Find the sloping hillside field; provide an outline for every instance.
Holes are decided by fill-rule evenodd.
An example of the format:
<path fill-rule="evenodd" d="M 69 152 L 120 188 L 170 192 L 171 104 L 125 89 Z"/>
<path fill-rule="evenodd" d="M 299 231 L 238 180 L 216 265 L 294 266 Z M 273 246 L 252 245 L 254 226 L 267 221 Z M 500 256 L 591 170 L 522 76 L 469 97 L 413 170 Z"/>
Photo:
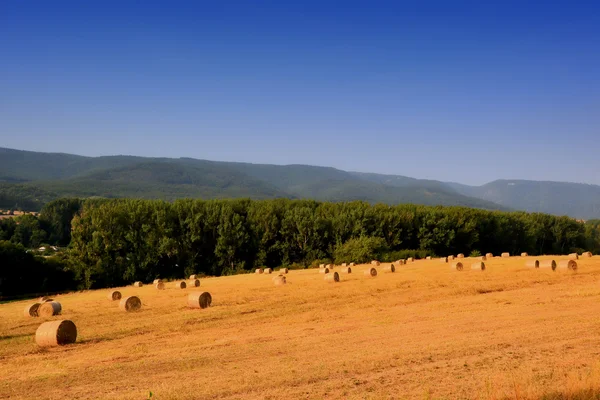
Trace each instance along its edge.
<path fill-rule="evenodd" d="M 486 271 L 470 269 L 475 259 L 463 259 L 464 271 L 458 271 L 438 259 L 397 265 L 395 273 L 383 271 L 388 264 L 380 264 L 376 278 L 362 274 L 370 265 L 355 266 L 349 275 L 336 265 L 341 281 L 328 284 L 318 269 L 289 271 L 286 284 L 275 286 L 272 279 L 278 272 L 202 279 L 200 288 L 177 289 L 174 282 L 166 282 L 166 290 L 158 290 L 151 284 L 117 289 L 125 296 L 138 295 L 143 304 L 138 312 L 126 312 L 108 298 L 109 289 L 54 296 L 62 306 L 62 315 L 47 318 L 23 316 L 27 301 L 0 304 L 0 399 L 148 399 L 187 399 L 588 399 L 597 398 L 600 388 L 600 257 L 578 259 L 578 270 L 531 268 L 524 266 L 532 257 L 493 258 L 485 261 Z M 74 321 L 78 331 L 76 344 L 41 349 L 35 342 L 35 331 L 42 322 L 63 319 Z M 188 293 L 206 291 L 212 294 L 212 306 L 204 309 L 187 308 Z M 537 258 L 541 260 L 566 260 L 566 256 Z"/>

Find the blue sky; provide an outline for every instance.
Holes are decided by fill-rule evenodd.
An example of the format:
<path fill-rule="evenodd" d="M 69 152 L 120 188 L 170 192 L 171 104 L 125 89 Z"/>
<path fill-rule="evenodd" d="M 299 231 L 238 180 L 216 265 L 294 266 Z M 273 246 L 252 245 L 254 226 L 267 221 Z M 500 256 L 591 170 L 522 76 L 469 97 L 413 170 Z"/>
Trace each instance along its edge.
<path fill-rule="evenodd" d="M 264 163 L 322 165 L 357 171 L 395 174 L 480 185 L 498 178 L 572 181 L 600 184 L 600 2 L 447 1 L 339 2 L 186 1 L 6 1 L 0 4 L 0 146 L 29 150 L 95 155 L 125 154 Z"/>

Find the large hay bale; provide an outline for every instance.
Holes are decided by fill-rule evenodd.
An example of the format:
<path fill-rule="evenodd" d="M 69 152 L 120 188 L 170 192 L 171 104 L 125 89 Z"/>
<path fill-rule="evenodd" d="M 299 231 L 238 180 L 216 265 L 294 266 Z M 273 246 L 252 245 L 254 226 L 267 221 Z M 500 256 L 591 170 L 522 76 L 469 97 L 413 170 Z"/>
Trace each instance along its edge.
<path fill-rule="evenodd" d="M 454 264 L 453 262 L 451 267 L 453 270 L 462 271 L 463 271 L 463 264 L 460 262 L 455 262 Z"/>
<path fill-rule="evenodd" d="M 144 284 L 140 281 L 135 281 L 137 282 L 134 282 L 133 286 L 136 287 L 142 287 L 143 285 Z"/>
<path fill-rule="evenodd" d="M 40 304 L 40 303 L 35 302 L 37 303 L 30 304 L 25 307 L 24 311 L 24 315 L 27 317 L 38 317 L 38 311 Z"/>
<path fill-rule="evenodd" d="M 364 275 L 371 277 L 376 277 L 377 275 L 377 270 L 374 268 L 370 268 L 364 271 Z"/>
<path fill-rule="evenodd" d="M 283 285 L 287 283 L 286 277 L 282 275 L 277 275 L 279 276 L 274 276 L 272 280 L 275 285 L 275 286 L 279 286 Z"/>
<path fill-rule="evenodd" d="M 153 282 L 154 286 L 155 285 L 162 282 L 164 281 L 161 279 L 155 279 Z"/>
<path fill-rule="evenodd" d="M 200 287 L 201 284 L 199 279 L 194 279 L 190 281 L 189 284 L 190 287 Z"/>
<path fill-rule="evenodd" d="M 352 273 L 352 268 L 350 267 L 343 267 L 341 270 L 341 272 L 346 273 Z"/>
<path fill-rule="evenodd" d="M 288 274 L 289 271 L 288 268 L 281 268 L 280 267 L 279 272 L 284 274 Z"/>
<path fill-rule="evenodd" d="M 211 306 L 212 302 L 212 296 L 207 292 L 196 292 L 188 294 L 188 307 L 196 309 L 203 309 Z"/>
<path fill-rule="evenodd" d="M 590 258 L 592 257 L 592 253 L 590 252 L 583 252 L 581 256 L 586 258 Z"/>
<path fill-rule="evenodd" d="M 184 289 L 188 286 L 187 285 L 185 281 L 179 281 L 174 283 L 174 287 L 178 289 Z"/>
<path fill-rule="evenodd" d="M 61 303 L 54 301 L 51 302 L 41 303 L 37 311 L 39 317 L 49 317 L 53 316 L 58 315 L 61 313 L 62 309 Z"/>
<path fill-rule="evenodd" d="M 391 266 L 385 267 L 383 269 L 384 272 L 389 272 L 394 273 L 396 269 L 394 265 L 394 264 L 389 265 Z"/>
<path fill-rule="evenodd" d="M 163 290 L 165 289 L 165 285 L 164 282 L 158 282 L 155 284 L 155 288 L 158 290 Z"/>
<path fill-rule="evenodd" d="M 255 274 L 263 274 L 264 271 L 262 270 L 264 269 L 258 268 L 255 270 Z"/>
<path fill-rule="evenodd" d="M 412 257 L 410 257 L 406 259 L 407 264 L 408 263 L 410 263 L 414 262 L 414 258 Z"/>
<path fill-rule="evenodd" d="M 521 257 L 528 257 L 528 253 L 526 252 L 522 252 L 521 255 Z"/>
<path fill-rule="evenodd" d="M 490 258 L 490 259 L 494 257 L 493 254 L 494 253 L 486 253 L 485 256 L 486 258 Z"/>
<path fill-rule="evenodd" d="M 189 276 L 189 280 L 195 280 L 197 279 L 197 275 L 195 274 L 193 274 Z"/>
<path fill-rule="evenodd" d="M 265 268 L 264 270 L 264 274 L 270 274 L 272 273 L 272 269 L 270 268 Z"/>
<path fill-rule="evenodd" d="M 484 271 L 486 268 L 485 263 L 481 262 L 471 263 L 471 269 L 474 270 L 479 270 Z"/>
<path fill-rule="evenodd" d="M 113 301 L 120 300 L 122 296 L 121 292 L 119 291 L 113 290 L 109 292 L 107 296 L 109 300 Z"/>
<path fill-rule="evenodd" d="M 508 252 L 503 252 L 502 254 L 501 252 L 501 257 L 503 258 L 507 258 L 510 257 L 510 253 Z"/>
<path fill-rule="evenodd" d="M 131 296 L 123 298 L 122 298 L 119 304 L 120 309 L 124 311 L 131 312 L 140 310 L 142 305 L 141 300 L 136 296 Z"/>
<path fill-rule="evenodd" d="M 333 272 L 331 273 L 325 274 L 324 280 L 327 282 L 333 283 L 335 282 L 339 282 L 340 280 L 338 272 Z"/>
<path fill-rule="evenodd" d="M 326 268 L 320 268 L 319 273 L 324 274 L 326 274 L 330 272 L 330 269 L 325 267 Z"/>
<path fill-rule="evenodd" d="M 568 259 L 571 260 L 578 260 L 579 258 L 578 254 L 576 253 L 572 253 L 568 255 Z"/>
<path fill-rule="evenodd" d="M 75 324 L 69 320 L 60 320 L 58 321 L 51 321 L 42 323 L 36 331 L 36 335 L 35 339 L 38 346 L 43 347 L 50 347 L 71 344 L 76 342 L 77 334 L 77 330 Z"/>
<path fill-rule="evenodd" d="M 577 262 L 573 260 L 564 260 L 559 262 L 556 268 L 559 269 L 566 269 L 574 271 L 576 271 L 578 267 Z"/>
<path fill-rule="evenodd" d="M 371 265 L 378 266 L 380 265 L 380 262 L 376 260 L 372 260 L 371 263 Z"/>
<path fill-rule="evenodd" d="M 553 260 L 544 260 L 539 263 L 539 268 L 543 269 L 550 268 L 553 270 L 555 270 L 557 266 L 556 262 Z"/>
<path fill-rule="evenodd" d="M 463 253 L 459 253 L 456 257 L 457 258 L 464 258 L 464 254 Z"/>
<path fill-rule="evenodd" d="M 426 260 L 430 260 L 433 258 L 431 256 L 427 256 L 426 259 Z"/>
<path fill-rule="evenodd" d="M 537 260 L 530 260 L 525 263 L 526 267 L 531 268 L 539 268 L 540 266 L 540 262 Z"/>

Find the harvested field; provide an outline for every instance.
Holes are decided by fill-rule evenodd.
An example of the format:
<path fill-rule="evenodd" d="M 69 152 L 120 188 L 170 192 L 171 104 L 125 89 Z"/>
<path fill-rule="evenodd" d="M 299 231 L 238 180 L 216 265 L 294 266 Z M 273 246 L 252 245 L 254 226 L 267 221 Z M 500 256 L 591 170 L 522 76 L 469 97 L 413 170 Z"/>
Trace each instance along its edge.
<path fill-rule="evenodd" d="M 272 276 L 251 274 L 203 279 L 201 287 L 212 295 L 212 306 L 201 310 L 188 308 L 188 292 L 171 286 L 159 291 L 152 286 L 116 288 L 124 297 L 140 296 L 144 306 L 134 314 L 121 311 L 117 302 L 108 302 L 107 289 L 52 296 L 63 305 L 63 314 L 50 320 L 72 320 L 77 326 L 76 344 L 42 349 L 35 344 L 35 333 L 43 320 L 24 316 L 25 306 L 35 301 L 29 300 L 0 304 L 0 398 L 15 400 L 36 398 L 59 399 L 147 399 L 151 391 L 154 399 L 466 399 L 504 400 L 511 399 L 594 399 L 574 396 L 591 388 L 600 391 L 600 320 L 597 316 L 600 299 L 600 257 L 578 259 L 578 270 L 529 268 L 521 257 L 487 259 L 485 273 L 467 268 L 459 274 L 437 259 L 416 262 L 372 279 L 362 273 L 345 274 L 339 283 L 326 285 L 317 270 L 289 270 L 286 286 L 273 286 Z M 534 259 L 564 261 L 568 256 L 535 257 Z M 357 265 L 358 271 L 369 269 L 370 265 Z M 391 264 L 381 262 L 381 270 Z"/>

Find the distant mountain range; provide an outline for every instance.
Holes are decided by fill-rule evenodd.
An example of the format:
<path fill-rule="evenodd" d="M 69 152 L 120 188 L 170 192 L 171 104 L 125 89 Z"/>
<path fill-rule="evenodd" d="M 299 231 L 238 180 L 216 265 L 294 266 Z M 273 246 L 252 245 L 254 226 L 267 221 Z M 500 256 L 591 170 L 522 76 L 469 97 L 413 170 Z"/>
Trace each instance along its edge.
<path fill-rule="evenodd" d="M 17 206 L 29 209 L 39 209 L 44 203 L 56 198 L 67 196 L 90 197 L 127 197 L 170 200 L 186 197 L 210 199 L 247 197 L 255 199 L 282 198 L 303 198 L 327 201 L 344 201 L 359 200 L 392 204 L 409 203 L 428 205 L 456 205 L 495 210 L 517 210 L 536 211 L 587 219 L 600 217 L 600 186 L 569 183 L 526 181 L 519 180 L 511 181 L 498 180 L 479 187 L 392 175 L 341 171 L 334 168 L 303 165 L 275 165 L 206 161 L 188 158 L 173 159 L 124 156 L 86 157 L 68 154 L 34 152 L 0 148 L 0 209 Z"/>

